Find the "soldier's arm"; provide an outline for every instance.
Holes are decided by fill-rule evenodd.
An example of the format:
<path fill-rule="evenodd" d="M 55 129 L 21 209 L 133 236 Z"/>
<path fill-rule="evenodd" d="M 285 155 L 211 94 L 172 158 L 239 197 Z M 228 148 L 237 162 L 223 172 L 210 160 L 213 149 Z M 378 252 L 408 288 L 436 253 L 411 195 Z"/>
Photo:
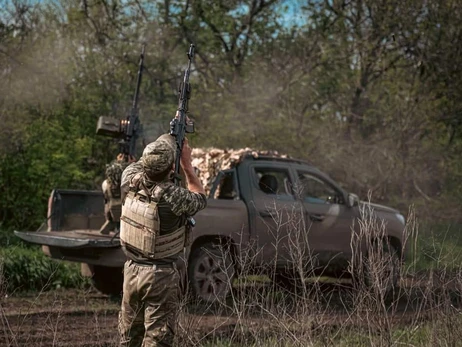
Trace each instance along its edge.
<path fill-rule="evenodd" d="M 125 196 L 128 192 L 130 183 L 132 179 L 137 173 L 142 172 L 143 169 L 141 161 L 138 161 L 131 164 L 127 167 L 125 169 L 122 174 L 121 181 L 121 192 L 122 198 L 123 200 Z"/>
<path fill-rule="evenodd" d="M 185 176 L 188 190 L 194 193 L 199 193 L 205 195 L 205 191 L 203 186 L 199 178 L 196 174 L 192 165 L 192 157 L 191 155 L 192 151 L 189 145 L 187 138 L 185 138 L 181 155 L 181 160 L 180 160 Z"/>
<path fill-rule="evenodd" d="M 105 179 L 102 184 L 102 190 L 105 202 L 105 204 L 107 203 L 109 199 L 107 191 L 108 190 L 108 186 L 107 179 Z"/>
<path fill-rule="evenodd" d="M 172 185 L 168 187 L 163 196 L 165 200 L 170 206 L 172 210 L 175 214 L 179 216 L 185 214 L 189 216 L 193 216 L 195 214 L 199 211 L 205 208 L 207 204 L 207 200 L 205 194 L 197 192 L 193 192 L 187 189 Z"/>

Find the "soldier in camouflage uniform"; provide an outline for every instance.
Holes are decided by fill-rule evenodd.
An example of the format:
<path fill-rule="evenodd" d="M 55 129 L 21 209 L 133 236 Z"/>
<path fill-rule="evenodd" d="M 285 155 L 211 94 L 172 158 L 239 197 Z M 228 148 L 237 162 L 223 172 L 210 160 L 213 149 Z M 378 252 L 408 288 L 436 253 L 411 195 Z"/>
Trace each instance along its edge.
<path fill-rule="evenodd" d="M 104 197 L 105 211 L 105 217 L 106 221 L 100 229 L 101 234 L 107 234 L 111 231 L 114 231 L 119 228 L 121 209 L 121 193 L 120 189 L 122 172 L 130 163 L 134 161 L 133 157 L 129 162 L 125 160 L 123 155 L 120 153 L 116 160 L 112 161 L 110 164 L 106 165 L 105 177 L 106 177 L 102 184 L 102 189 Z"/>
<path fill-rule="evenodd" d="M 119 318 L 119 329 L 122 346 L 169 346 L 173 344 L 178 302 L 180 297 L 180 277 L 178 266 L 185 244 L 185 226 L 187 216 L 191 216 L 206 207 L 206 198 L 204 189 L 191 164 L 191 150 L 186 139 L 182 151 L 181 164 L 186 180 L 187 189 L 173 185 L 171 181 L 174 170 L 175 142 L 172 136 L 166 134 L 161 136 L 154 142 L 147 145 L 139 161 L 128 166 L 123 172 L 121 189 L 123 202 L 121 222 L 121 242 L 128 259 L 124 267 L 123 296 Z"/>

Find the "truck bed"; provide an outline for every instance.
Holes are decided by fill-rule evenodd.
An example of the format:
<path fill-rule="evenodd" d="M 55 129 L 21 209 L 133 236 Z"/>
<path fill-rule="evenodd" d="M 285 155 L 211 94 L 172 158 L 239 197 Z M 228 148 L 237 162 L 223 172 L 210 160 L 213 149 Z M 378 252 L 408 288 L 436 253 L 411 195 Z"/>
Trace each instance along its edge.
<path fill-rule="evenodd" d="M 28 242 L 44 245 L 56 247 L 71 248 L 116 247 L 120 246 L 120 240 L 114 232 L 107 235 L 103 235 L 97 230 L 83 230 L 59 231 L 35 232 L 25 231 L 27 232 L 14 231 L 15 235 Z"/>

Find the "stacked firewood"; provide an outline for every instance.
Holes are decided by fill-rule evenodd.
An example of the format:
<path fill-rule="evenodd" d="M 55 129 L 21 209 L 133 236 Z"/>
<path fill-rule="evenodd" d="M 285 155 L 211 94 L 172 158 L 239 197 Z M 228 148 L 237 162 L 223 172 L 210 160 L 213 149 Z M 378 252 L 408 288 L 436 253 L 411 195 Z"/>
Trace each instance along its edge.
<path fill-rule="evenodd" d="M 233 149 L 221 149 L 211 147 L 213 148 L 194 148 L 192 152 L 192 157 L 193 159 L 192 164 L 196 171 L 208 195 L 213 181 L 219 171 L 229 169 L 235 166 L 244 156 L 249 155 L 256 157 L 261 156 L 273 156 L 287 158 L 287 155 L 280 154 L 276 151 L 260 151 L 249 148 Z"/>

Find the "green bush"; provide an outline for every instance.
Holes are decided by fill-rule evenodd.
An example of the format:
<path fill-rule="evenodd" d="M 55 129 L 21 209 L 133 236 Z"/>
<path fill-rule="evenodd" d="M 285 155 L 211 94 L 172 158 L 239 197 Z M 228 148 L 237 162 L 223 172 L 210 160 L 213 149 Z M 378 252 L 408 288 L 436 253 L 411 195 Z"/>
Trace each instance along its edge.
<path fill-rule="evenodd" d="M 28 248 L 28 249 L 32 248 L 37 247 L 36 245 L 25 241 L 20 238 L 14 234 L 13 230 L 3 229 L 2 229 L 0 224 L 0 255 L 2 251 L 3 253 L 3 249 L 8 248 L 20 247 L 21 248 Z"/>
<path fill-rule="evenodd" d="M 47 257 L 38 247 L 30 248 L 17 247 L 10 247 L 0 250 L 0 283 L 5 288 L 8 293 L 29 291 L 48 290 L 62 288 L 86 288 L 89 284 L 89 280 L 81 276 L 80 271 L 79 264 L 53 260 Z"/>

